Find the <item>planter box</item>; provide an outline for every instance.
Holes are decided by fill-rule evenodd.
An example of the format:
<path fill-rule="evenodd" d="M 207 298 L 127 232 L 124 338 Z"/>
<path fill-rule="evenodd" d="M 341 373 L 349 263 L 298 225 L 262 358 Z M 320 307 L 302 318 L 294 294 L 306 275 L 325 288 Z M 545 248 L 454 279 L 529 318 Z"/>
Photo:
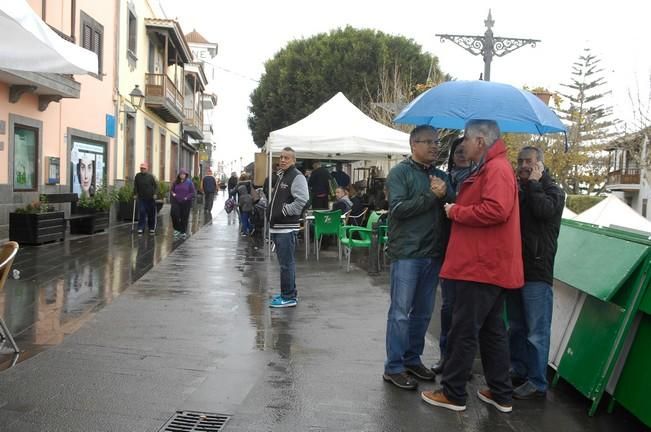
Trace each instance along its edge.
<path fill-rule="evenodd" d="M 92 234 L 107 229 L 109 226 L 109 221 L 110 211 L 98 212 L 94 210 L 78 208 L 79 212 L 71 216 L 70 221 L 70 234 Z"/>
<path fill-rule="evenodd" d="M 121 202 L 123 201 L 118 202 L 118 206 L 117 221 L 131 221 L 133 216 L 134 200 L 127 202 Z M 135 216 L 135 220 L 138 221 L 138 209 L 136 209 Z"/>
<path fill-rule="evenodd" d="M 62 240 L 65 238 L 66 224 L 64 217 L 64 212 L 49 212 L 47 213 L 28 214 L 26 213 L 10 213 L 9 234 L 10 240 L 18 242 L 20 244 L 42 244 L 48 242 Z"/>

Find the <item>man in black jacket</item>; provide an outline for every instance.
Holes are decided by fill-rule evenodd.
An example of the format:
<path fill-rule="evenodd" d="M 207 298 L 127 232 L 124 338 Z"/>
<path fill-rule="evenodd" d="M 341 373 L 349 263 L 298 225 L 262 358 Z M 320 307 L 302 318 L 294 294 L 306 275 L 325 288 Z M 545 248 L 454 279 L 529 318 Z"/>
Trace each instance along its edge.
<path fill-rule="evenodd" d="M 330 181 L 330 174 L 326 168 L 322 166 L 320 161 L 313 161 L 313 169 L 308 182 L 310 191 L 312 195 L 312 209 L 323 209 L 327 210 L 329 208 L 328 201 L 329 203 Z"/>
<path fill-rule="evenodd" d="M 295 281 L 295 249 L 297 232 L 300 228 L 300 218 L 309 199 L 308 185 L 304 176 L 295 166 L 296 160 L 295 151 L 289 147 L 285 147 L 280 153 L 277 186 L 273 188 L 270 203 L 267 209 L 269 217 L 270 228 L 269 232 L 274 243 L 277 256 L 280 266 L 280 294 L 273 297 L 268 305 L 273 308 L 295 307 L 297 303 L 297 291 Z"/>
<path fill-rule="evenodd" d="M 149 233 L 154 234 L 156 225 L 155 202 L 155 198 L 157 190 L 157 182 L 153 175 L 148 172 L 148 164 L 144 162 L 140 164 L 140 172 L 134 177 L 134 192 L 136 196 L 139 208 L 138 233 L 142 234 L 145 227 L 145 222 L 148 221 Z"/>
<path fill-rule="evenodd" d="M 565 194 L 543 168 L 543 151 L 535 147 L 525 147 L 519 152 L 517 172 L 519 179 L 520 215 L 525 285 L 522 289 L 509 292 L 507 299 L 507 313 L 509 321 L 511 364 L 511 373 L 515 387 L 513 397 L 517 399 L 531 399 L 545 396 L 548 386 L 546 371 L 548 361 L 553 303 L 553 270 L 562 213 L 564 206 Z"/>

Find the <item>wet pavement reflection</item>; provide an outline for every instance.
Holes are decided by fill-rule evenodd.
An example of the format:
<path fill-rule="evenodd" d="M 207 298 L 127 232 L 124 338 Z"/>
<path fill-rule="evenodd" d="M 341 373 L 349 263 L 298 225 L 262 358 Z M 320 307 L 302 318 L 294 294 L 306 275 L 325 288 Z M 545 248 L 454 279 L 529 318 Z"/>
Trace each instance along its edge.
<path fill-rule="evenodd" d="M 20 279 L 7 279 L 4 291 L 0 292 L 0 310 L 21 351 L 19 355 L 0 353 L 0 371 L 7 368 L 61 342 L 65 336 L 74 332 L 97 311 L 111 302 L 133 283 L 139 279 L 185 240 L 173 238 L 173 231 L 169 215 L 169 205 L 166 205 L 159 216 L 156 235 L 132 233 L 130 223 L 118 223 L 105 232 L 89 236 L 68 236 L 65 241 L 37 246 L 24 246 L 20 248 L 12 268 L 20 271 Z M 203 212 L 202 206 L 198 205 L 192 210 L 188 231 L 195 234 L 203 225 L 212 221 L 212 216 Z M 220 207 L 216 201 L 214 211 Z"/>

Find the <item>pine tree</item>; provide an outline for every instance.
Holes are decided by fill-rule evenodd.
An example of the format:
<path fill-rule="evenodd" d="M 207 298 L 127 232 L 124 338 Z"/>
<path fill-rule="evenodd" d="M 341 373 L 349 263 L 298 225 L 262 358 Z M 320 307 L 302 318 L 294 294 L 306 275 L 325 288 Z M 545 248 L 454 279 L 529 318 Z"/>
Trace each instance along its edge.
<path fill-rule="evenodd" d="M 574 194 L 585 193 L 597 193 L 602 190 L 606 180 L 608 167 L 607 160 L 607 155 L 604 150 L 605 143 L 615 135 L 614 127 L 618 121 L 612 118 L 612 107 L 603 104 L 603 98 L 611 93 L 605 89 L 607 83 L 600 65 L 601 60 L 591 53 L 590 49 L 586 48 L 583 53 L 573 65 L 571 82 L 562 86 L 570 90 L 566 94 L 560 93 L 569 103 L 569 107 L 560 110 L 562 118 L 568 126 L 568 156 L 573 163 L 567 165 L 563 178 L 566 190 Z"/>

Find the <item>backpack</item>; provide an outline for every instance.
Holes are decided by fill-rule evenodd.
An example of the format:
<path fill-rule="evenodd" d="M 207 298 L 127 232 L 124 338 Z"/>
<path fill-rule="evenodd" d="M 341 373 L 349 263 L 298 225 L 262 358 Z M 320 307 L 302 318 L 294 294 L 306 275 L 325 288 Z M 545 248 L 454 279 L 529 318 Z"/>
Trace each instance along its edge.
<path fill-rule="evenodd" d="M 225 201 L 224 206 L 225 211 L 229 214 L 232 212 L 237 204 L 234 198 L 232 196 Z"/>

